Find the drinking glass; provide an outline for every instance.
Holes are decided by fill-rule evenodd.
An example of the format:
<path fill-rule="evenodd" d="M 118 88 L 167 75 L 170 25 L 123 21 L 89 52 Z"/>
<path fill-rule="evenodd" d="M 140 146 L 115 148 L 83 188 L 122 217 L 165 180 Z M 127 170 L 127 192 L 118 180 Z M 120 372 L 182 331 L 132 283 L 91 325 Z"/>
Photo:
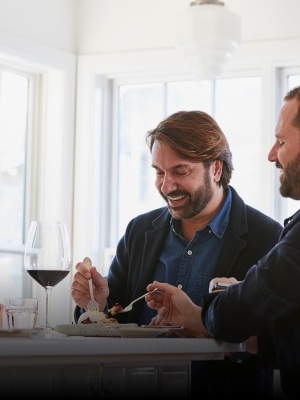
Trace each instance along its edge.
<path fill-rule="evenodd" d="M 23 329 L 27 330 L 34 329 L 36 323 L 38 311 L 38 298 L 5 298 L 5 311 L 7 319 L 7 324 L 9 329 Z"/>
<path fill-rule="evenodd" d="M 69 236 L 64 222 L 51 222 L 32 221 L 29 229 L 24 256 L 24 266 L 29 275 L 38 283 L 45 288 L 46 294 L 46 329 L 51 330 L 49 321 L 50 297 L 53 287 L 56 285 L 68 275 L 71 269 L 71 256 Z"/>

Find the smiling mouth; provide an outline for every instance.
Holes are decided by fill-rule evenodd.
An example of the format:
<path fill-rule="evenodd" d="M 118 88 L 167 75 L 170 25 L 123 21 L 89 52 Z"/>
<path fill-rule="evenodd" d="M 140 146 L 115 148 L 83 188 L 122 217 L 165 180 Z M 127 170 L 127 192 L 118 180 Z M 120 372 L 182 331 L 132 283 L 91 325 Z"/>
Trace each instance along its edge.
<path fill-rule="evenodd" d="M 181 196 L 174 197 L 168 196 L 167 195 L 167 199 L 171 201 L 172 202 L 176 202 L 181 200 L 187 196 L 183 195 Z"/>

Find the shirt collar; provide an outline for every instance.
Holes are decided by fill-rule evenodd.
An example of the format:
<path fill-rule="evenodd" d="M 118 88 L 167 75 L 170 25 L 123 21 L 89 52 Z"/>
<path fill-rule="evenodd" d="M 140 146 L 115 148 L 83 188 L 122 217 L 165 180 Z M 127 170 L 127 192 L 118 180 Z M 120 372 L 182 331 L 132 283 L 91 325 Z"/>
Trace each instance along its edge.
<path fill-rule="evenodd" d="M 230 213 L 232 201 L 232 193 L 230 187 L 227 187 L 225 190 L 226 197 L 224 202 L 221 208 L 208 225 L 216 236 L 219 238 L 222 238 L 228 225 L 230 218 Z M 172 229 L 175 234 L 182 234 L 181 224 L 180 220 L 177 220 L 171 217 L 170 224 Z"/>
<path fill-rule="evenodd" d="M 224 202 L 220 210 L 210 222 L 209 225 L 213 232 L 217 237 L 222 238 L 228 225 L 230 218 L 230 213 L 232 201 L 232 194 L 231 190 L 228 186 L 225 190 L 226 197 Z"/>

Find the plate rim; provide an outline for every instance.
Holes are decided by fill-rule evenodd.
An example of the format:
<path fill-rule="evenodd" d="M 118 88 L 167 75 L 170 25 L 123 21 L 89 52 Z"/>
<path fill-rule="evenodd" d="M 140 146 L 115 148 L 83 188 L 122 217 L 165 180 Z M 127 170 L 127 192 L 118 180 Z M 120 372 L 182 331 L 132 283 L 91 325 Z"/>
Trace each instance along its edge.
<path fill-rule="evenodd" d="M 54 330 L 57 332 L 62 333 L 68 336 L 89 336 L 91 337 L 112 336 L 112 329 L 123 324 L 117 323 L 102 323 L 80 324 L 72 323 L 70 324 L 59 324 L 55 325 Z M 133 325 L 138 326 L 137 323 Z"/>
<path fill-rule="evenodd" d="M 122 337 L 148 338 L 152 338 L 157 336 L 163 333 L 165 333 L 171 330 L 179 330 L 183 329 L 183 327 L 177 326 L 153 326 L 141 325 L 143 326 L 131 327 L 127 326 L 129 327 L 122 326 L 117 328 L 120 332 Z"/>

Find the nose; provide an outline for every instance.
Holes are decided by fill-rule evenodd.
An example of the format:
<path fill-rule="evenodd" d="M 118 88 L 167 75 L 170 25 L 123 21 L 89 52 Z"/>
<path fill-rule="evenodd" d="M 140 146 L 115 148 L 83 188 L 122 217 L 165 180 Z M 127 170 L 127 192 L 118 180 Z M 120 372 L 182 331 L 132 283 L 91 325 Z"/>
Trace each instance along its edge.
<path fill-rule="evenodd" d="M 270 150 L 268 156 L 268 161 L 272 162 L 276 162 L 278 160 L 277 155 L 277 144 L 275 143 Z"/>
<path fill-rule="evenodd" d="M 174 180 L 170 174 L 165 174 L 160 183 L 160 191 L 166 195 L 176 189 L 176 184 Z"/>

